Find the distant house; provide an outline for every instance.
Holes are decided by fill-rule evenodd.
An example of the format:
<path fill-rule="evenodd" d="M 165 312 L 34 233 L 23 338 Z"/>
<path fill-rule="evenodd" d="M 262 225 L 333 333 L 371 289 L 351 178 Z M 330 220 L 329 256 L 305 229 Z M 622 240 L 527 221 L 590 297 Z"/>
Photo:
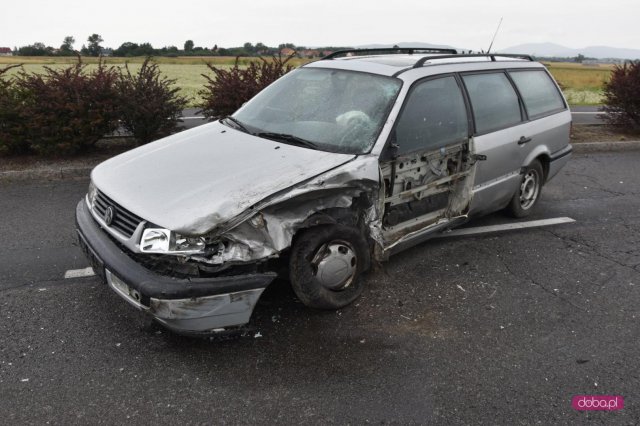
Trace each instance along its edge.
<path fill-rule="evenodd" d="M 13 54 L 11 49 L 7 47 L 0 47 L 0 56 L 12 56 L 12 54 Z"/>
<path fill-rule="evenodd" d="M 327 56 L 333 53 L 335 53 L 331 50 L 323 50 L 322 53 L 322 57 Z"/>
<path fill-rule="evenodd" d="M 303 58 L 312 58 L 319 57 L 320 55 L 320 51 L 316 50 L 308 49 L 301 51 L 300 54 Z"/>
<path fill-rule="evenodd" d="M 289 48 L 284 48 L 280 50 L 280 55 L 283 56 L 289 56 L 294 54 L 297 52 L 293 49 Z"/>

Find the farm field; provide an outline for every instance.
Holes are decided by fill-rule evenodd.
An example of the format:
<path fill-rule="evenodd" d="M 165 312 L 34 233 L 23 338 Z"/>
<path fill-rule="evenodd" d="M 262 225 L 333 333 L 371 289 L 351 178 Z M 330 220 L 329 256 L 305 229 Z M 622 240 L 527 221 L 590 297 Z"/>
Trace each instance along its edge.
<path fill-rule="evenodd" d="M 235 57 L 178 57 L 174 58 L 164 57 L 153 58 L 158 64 L 161 72 L 169 78 L 176 80 L 176 84 L 180 89 L 180 93 L 188 99 L 190 107 L 196 107 L 201 101 L 198 91 L 202 89 L 206 81 L 202 74 L 211 74 L 205 63 L 212 63 L 219 67 L 232 67 L 235 61 Z M 59 68 L 68 66 L 77 62 L 76 57 L 23 57 L 14 56 L 10 57 L 0 57 L 0 67 L 13 64 L 22 64 L 22 69 L 30 73 L 34 72 L 38 73 L 43 71 L 45 67 Z M 137 72 L 144 59 L 142 56 L 132 58 L 104 58 L 106 64 L 122 69 L 127 64 L 132 72 Z M 88 65 L 88 69 L 96 68 L 98 62 L 97 58 L 83 56 L 82 61 Z M 309 61 L 295 58 L 290 61 L 294 66 L 298 66 Z M 257 58 L 240 58 L 239 62 L 242 66 Z M 9 71 L 8 75 L 17 74 L 21 68 L 15 68 Z"/>
<path fill-rule="evenodd" d="M 554 63 L 544 62 L 550 72 L 559 83 L 563 89 L 565 96 L 570 104 L 575 105 L 594 105 L 601 104 L 603 100 L 602 90 L 604 83 L 608 81 L 614 66 L 606 64 L 596 65 L 583 65 L 575 63 Z"/>
<path fill-rule="evenodd" d="M 560 84 L 569 103 L 573 105 L 596 105 L 602 103 L 602 86 L 609 78 L 613 65 L 584 65 L 573 63 L 550 63 L 545 63 L 553 76 Z M 219 67 L 232 67 L 235 61 L 235 57 L 179 57 L 173 58 L 159 57 L 155 59 L 161 70 L 168 78 L 175 79 L 182 95 L 188 98 L 190 106 L 195 106 L 201 101 L 198 92 L 206 82 L 202 74 L 211 74 L 204 63 L 212 63 Z M 28 72 L 41 72 L 45 66 L 56 67 L 63 67 L 76 62 L 75 57 L 0 57 L 0 67 L 11 64 L 23 64 L 23 68 Z M 120 68 L 128 64 L 133 73 L 137 71 L 144 58 L 104 58 L 107 64 Z M 89 68 L 96 67 L 97 58 L 82 58 Z M 295 58 L 290 61 L 295 66 L 299 66 L 311 60 Z M 257 58 L 240 58 L 240 65 L 245 64 Z M 19 73 L 19 68 L 10 70 L 9 74 Z"/>
<path fill-rule="evenodd" d="M 176 80 L 176 84 L 180 89 L 180 93 L 189 100 L 188 106 L 195 107 L 202 101 L 198 93 L 207 82 L 201 74 L 214 74 L 207 68 L 206 63 L 212 63 L 221 68 L 231 68 L 235 61 L 235 57 L 178 57 L 174 58 L 164 57 L 153 58 L 158 64 L 162 73 L 169 78 Z M 28 72 L 42 72 L 45 67 L 59 68 L 68 66 L 77 62 L 76 57 L 0 57 L 0 68 L 13 64 L 23 64 L 22 68 Z M 144 59 L 143 57 L 135 57 L 131 58 L 104 58 L 106 64 L 119 68 L 124 68 L 126 63 L 132 72 L 137 72 Z M 98 62 L 97 58 L 83 57 L 82 61 L 88 64 L 88 69 L 96 68 Z M 294 67 L 310 61 L 294 57 L 290 62 Z M 240 58 L 238 62 L 242 65 L 258 59 L 256 58 Z M 9 75 L 17 74 L 21 68 L 15 68 L 9 71 Z"/>

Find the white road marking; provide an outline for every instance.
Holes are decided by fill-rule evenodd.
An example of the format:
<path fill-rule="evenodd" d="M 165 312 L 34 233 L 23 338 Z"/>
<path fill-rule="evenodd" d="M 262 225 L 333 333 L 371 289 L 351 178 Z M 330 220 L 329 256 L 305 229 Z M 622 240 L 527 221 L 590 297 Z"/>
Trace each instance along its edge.
<path fill-rule="evenodd" d="M 95 274 L 95 273 L 91 267 L 86 267 L 88 268 L 72 270 L 67 270 L 64 275 L 64 279 L 74 278 L 87 277 L 96 275 Z"/>
<path fill-rule="evenodd" d="M 204 120 L 207 118 L 203 116 L 191 116 L 189 117 L 180 117 L 180 119 L 185 120 L 193 120 L 197 119 Z"/>
<path fill-rule="evenodd" d="M 523 222 L 512 223 L 475 227 L 469 228 L 455 229 L 451 231 L 442 233 L 434 237 L 438 238 L 460 236 L 479 234 L 512 230 L 546 226 L 575 222 L 574 219 L 567 217 L 560 217 L 558 218 L 546 219 Z"/>
<path fill-rule="evenodd" d="M 571 114 L 579 114 L 594 115 L 603 114 L 603 112 L 571 112 Z"/>

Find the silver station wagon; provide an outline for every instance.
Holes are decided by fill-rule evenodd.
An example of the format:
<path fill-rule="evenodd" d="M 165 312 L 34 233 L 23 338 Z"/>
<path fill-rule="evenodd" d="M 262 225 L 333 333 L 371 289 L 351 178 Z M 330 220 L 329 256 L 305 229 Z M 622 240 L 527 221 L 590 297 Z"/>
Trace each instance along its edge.
<path fill-rule="evenodd" d="M 345 50 L 296 69 L 267 87 L 231 116 L 154 142 L 105 161 L 93 170 L 88 195 L 77 205 L 76 218 L 79 240 L 96 273 L 121 297 L 175 332 L 191 334 L 215 332 L 247 323 L 262 292 L 284 269 L 299 300 L 311 308 L 338 309 L 352 303 L 363 291 L 363 274 L 372 264 L 478 215 L 506 208 L 515 218 L 529 215 L 539 198 L 543 186 L 568 160 L 572 149 L 569 143 L 571 116 L 564 97 L 544 66 L 525 55 L 461 54 L 446 49 Z"/>

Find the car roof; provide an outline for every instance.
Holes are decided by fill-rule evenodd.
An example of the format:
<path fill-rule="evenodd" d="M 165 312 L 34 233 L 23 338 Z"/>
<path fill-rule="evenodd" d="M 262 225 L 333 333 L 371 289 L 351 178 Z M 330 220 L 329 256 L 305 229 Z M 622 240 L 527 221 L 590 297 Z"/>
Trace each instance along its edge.
<path fill-rule="evenodd" d="M 531 60 L 524 55 L 522 57 L 502 56 L 498 54 L 451 55 L 433 54 L 385 54 L 381 55 L 350 56 L 328 59 L 324 59 L 307 64 L 305 67 L 313 67 L 339 69 L 365 72 L 387 76 L 401 76 L 408 72 L 408 76 L 413 75 L 417 72 L 422 75 L 429 74 L 435 74 L 443 72 L 452 72 L 452 67 L 460 71 L 466 71 L 476 69 L 494 69 L 505 68 L 505 63 L 509 63 L 509 67 L 545 67 L 541 64 Z M 448 65 L 446 68 L 438 67 L 430 68 L 436 66 Z M 417 68 L 413 67 L 422 62 Z"/>

